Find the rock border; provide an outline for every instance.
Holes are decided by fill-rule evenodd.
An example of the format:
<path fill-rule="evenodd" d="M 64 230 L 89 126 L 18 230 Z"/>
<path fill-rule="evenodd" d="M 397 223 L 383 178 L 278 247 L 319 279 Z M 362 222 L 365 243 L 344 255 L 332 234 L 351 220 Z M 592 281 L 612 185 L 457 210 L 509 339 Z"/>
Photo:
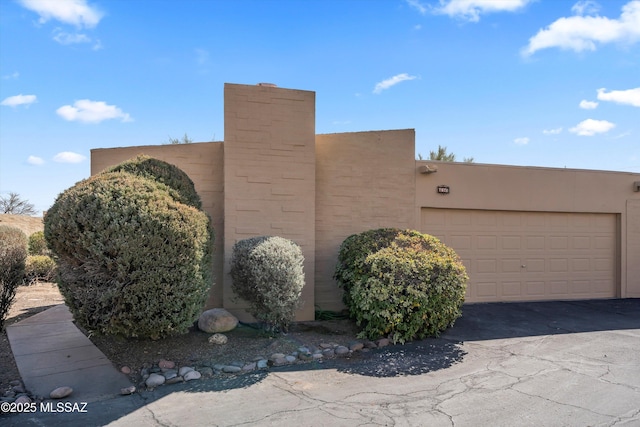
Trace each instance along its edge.
<path fill-rule="evenodd" d="M 187 366 L 177 367 L 174 362 L 161 359 L 150 367 L 142 368 L 140 372 L 142 380 L 138 385 L 138 390 L 144 390 L 151 391 L 160 386 L 219 376 L 225 376 L 243 374 L 261 370 L 267 370 L 272 367 L 277 367 L 315 362 L 321 362 L 326 359 L 339 358 L 348 358 L 359 352 L 367 352 L 373 349 L 388 346 L 391 342 L 386 338 L 382 338 L 375 341 L 354 341 L 347 346 L 334 343 L 321 343 L 318 347 L 301 345 L 296 351 L 289 354 L 275 353 L 267 357 L 259 356 L 250 361 L 238 361 L 228 364 L 204 363 L 200 366 Z M 122 390 L 121 394 L 125 395 L 132 394 L 132 387 Z M 121 372 L 131 372 L 130 368 L 123 366 Z"/>

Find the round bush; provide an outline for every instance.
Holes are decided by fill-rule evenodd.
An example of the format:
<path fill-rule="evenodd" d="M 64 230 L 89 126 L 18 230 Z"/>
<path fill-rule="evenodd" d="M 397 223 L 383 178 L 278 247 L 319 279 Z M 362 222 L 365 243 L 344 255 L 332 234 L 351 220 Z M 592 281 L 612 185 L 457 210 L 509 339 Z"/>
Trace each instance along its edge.
<path fill-rule="evenodd" d="M 25 272 L 25 278 L 27 283 L 32 283 L 38 281 L 50 282 L 55 278 L 56 270 L 56 263 L 52 258 L 46 255 L 30 255 L 26 257 Z"/>
<path fill-rule="evenodd" d="M 162 183 L 169 187 L 168 190 L 176 201 L 201 209 L 201 201 L 200 197 L 196 191 L 194 184 L 187 174 L 176 166 L 160 160 L 144 155 L 140 155 L 136 157 L 121 163 L 106 170 L 102 173 L 119 172 L 125 172 Z"/>
<path fill-rule="evenodd" d="M 411 230 L 377 229 L 348 237 L 341 246 L 335 277 L 339 284 L 345 291 L 345 301 L 351 315 L 362 329 L 359 337 L 372 339 L 388 335 L 394 343 L 434 336 L 453 324 L 460 315 L 468 279 L 465 269 L 456 253 L 434 237 Z"/>
<path fill-rule="evenodd" d="M 44 235 L 44 231 L 38 231 L 31 234 L 28 239 L 28 255 L 48 255 L 49 251 Z"/>
<path fill-rule="evenodd" d="M 10 307 L 14 300 L 17 288 L 23 281 L 25 269 L 25 262 L 27 255 L 27 237 L 20 229 L 13 227 L 4 225 L 0 225 L 0 331 L 4 331 L 4 323 Z"/>
<path fill-rule="evenodd" d="M 232 289 L 236 295 L 249 303 L 248 312 L 254 316 L 257 320 L 265 323 L 269 331 L 287 330 L 288 325 L 294 320 L 296 310 L 300 304 L 300 298 L 305 279 L 303 268 L 304 257 L 299 246 L 291 240 L 272 236 L 260 236 L 239 241 L 233 246 L 231 264 Z"/>
<path fill-rule="evenodd" d="M 175 200 L 166 185 L 138 176 L 121 172 L 100 174 L 80 182 L 60 195 L 45 217 L 45 236 L 48 244 L 57 259 L 59 288 L 76 321 L 89 329 L 102 333 L 155 339 L 186 332 L 202 310 L 212 279 L 210 268 L 212 232 L 208 216 L 204 212 Z"/>

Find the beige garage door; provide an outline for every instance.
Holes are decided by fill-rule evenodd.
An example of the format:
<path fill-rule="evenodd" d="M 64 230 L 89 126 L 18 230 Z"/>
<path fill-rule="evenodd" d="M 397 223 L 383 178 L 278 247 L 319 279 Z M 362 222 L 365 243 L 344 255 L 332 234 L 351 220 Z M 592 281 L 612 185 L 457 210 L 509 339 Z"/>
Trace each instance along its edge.
<path fill-rule="evenodd" d="M 555 213 L 441 209 L 423 208 L 421 212 L 421 231 L 435 236 L 454 249 L 463 260 L 470 278 L 466 302 L 557 300 L 597 298 L 611 298 L 617 296 L 615 267 L 616 251 L 616 214 Z"/>

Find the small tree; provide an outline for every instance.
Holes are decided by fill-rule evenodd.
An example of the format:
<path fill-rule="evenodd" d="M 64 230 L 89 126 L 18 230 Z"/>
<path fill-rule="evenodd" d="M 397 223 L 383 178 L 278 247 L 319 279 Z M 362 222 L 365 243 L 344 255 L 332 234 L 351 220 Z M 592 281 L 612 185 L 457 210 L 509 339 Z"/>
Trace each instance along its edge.
<path fill-rule="evenodd" d="M 27 255 L 27 237 L 22 231 L 14 227 L 4 225 L 0 225 L 0 331 L 4 331 L 4 323 L 10 307 L 14 300 L 17 288 L 23 281 L 25 270 L 25 262 Z"/>
<path fill-rule="evenodd" d="M 168 139 L 169 144 L 186 144 L 193 143 L 193 140 L 189 137 L 188 136 L 186 132 L 182 138 L 183 139 L 169 137 L 169 141 Z"/>
<path fill-rule="evenodd" d="M 437 161 L 456 162 L 456 155 L 453 153 L 447 153 L 447 148 L 439 145 L 437 151 L 430 151 L 429 160 Z M 462 162 L 470 163 L 474 163 L 474 157 L 465 157 Z M 419 152 L 418 157 L 419 160 L 423 160 L 422 156 Z"/>
<path fill-rule="evenodd" d="M 267 331 L 273 332 L 278 330 L 285 331 L 294 319 L 296 310 L 300 304 L 300 298 L 305 279 L 303 268 L 304 259 L 301 248 L 293 241 L 278 236 L 261 236 L 238 241 L 233 247 L 231 262 L 232 289 L 236 295 L 249 303 L 247 311 L 259 321 L 265 324 Z"/>
<path fill-rule="evenodd" d="M 36 211 L 34 205 L 28 202 L 28 200 L 24 200 L 20 198 L 19 194 L 11 192 L 7 197 L 0 196 L 0 212 L 4 214 L 22 215 L 31 216 L 36 215 Z"/>

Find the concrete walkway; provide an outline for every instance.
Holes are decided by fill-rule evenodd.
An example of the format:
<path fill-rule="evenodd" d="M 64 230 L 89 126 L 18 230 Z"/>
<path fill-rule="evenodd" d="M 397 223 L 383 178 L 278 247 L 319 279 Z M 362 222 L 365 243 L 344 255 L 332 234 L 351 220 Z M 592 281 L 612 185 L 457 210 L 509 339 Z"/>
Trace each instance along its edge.
<path fill-rule="evenodd" d="M 31 393 L 48 398 L 51 391 L 60 386 L 70 386 L 74 391 L 65 401 L 72 402 L 89 402 L 111 397 L 120 393 L 120 389 L 132 385 L 126 376 L 118 371 L 101 351 L 74 325 L 72 316 L 65 304 L 61 304 L 7 327 L 7 335 L 21 376 L 25 386 Z"/>

